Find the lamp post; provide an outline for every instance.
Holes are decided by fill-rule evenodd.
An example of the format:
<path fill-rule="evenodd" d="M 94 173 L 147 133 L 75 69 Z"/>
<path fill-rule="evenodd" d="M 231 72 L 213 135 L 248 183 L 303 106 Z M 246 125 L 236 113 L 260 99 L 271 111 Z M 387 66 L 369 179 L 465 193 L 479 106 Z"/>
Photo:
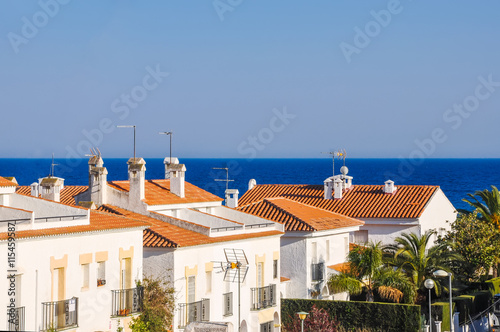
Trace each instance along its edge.
<path fill-rule="evenodd" d="M 452 274 L 451 272 L 447 272 L 443 270 L 438 270 L 433 272 L 434 277 L 444 277 L 448 276 L 449 278 L 449 298 L 450 324 L 450 332 L 454 332 L 453 316 L 452 303 Z"/>
<path fill-rule="evenodd" d="M 298 314 L 300 319 L 301 319 L 301 331 L 303 332 L 304 330 L 304 321 L 305 319 L 309 313 L 305 312 L 301 311 L 303 312 L 299 312 L 295 313 Z"/>
<path fill-rule="evenodd" d="M 424 281 L 424 285 L 429 291 L 429 325 L 431 328 L 432 330 L 431 319 L 431 289 L 434 288 L 435 283 L 434 282 L 432 279 L 427 279 Z"/>
<path fill-rule="evenodd" d="M 172 162 L 172 138 L 173 132 L 171 131 L 169 132 L 161 132 L 158 134 L 163 135 L 161 134 L 165 135 L 169 135 L 170 137 L 170 165 Z"/>

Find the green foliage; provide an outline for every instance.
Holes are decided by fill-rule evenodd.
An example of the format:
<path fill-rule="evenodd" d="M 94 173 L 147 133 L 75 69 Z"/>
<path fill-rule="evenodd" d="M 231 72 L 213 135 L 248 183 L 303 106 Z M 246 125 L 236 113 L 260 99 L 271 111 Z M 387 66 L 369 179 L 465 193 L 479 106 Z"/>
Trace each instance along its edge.
<path fill-rule="evenodd" d="M 500 277 L 496 278 L 494 278 L 487 281 L 486 282 L 487 285 L 492 296 L 493 296 L 500 293 Z"/>
<path fill-rule="evenodd" d="M 311 310 L 304 321 L 304 331 L 309 332 L 323 331 L 326 332 L 336 332 L 339 330 L 337 328 L 339 324 L 333 320 L 325 309 L 319 309 L 313 304 Z M 297 314 L 296 314 L 289 324 L 284 326 L 284 330 L 288 332 L 301 332 L 301 321 Z"/>
<path fill-rule="evenodd" d="M 174 305 L 174 290 L 169 283 L 162 279 L 150 276 L 148 277 L 144 277 L 142 284 L 144 288 L 143 310 L 139 316 L 133 319 L 129 326 L 133 332 L 167 332 L 172 324 Z"/>
<path fill-rule="evenodd" d="M 330 276 L 328 282 L 328 286 L 331 292 L 336 293 L 346 291 L 354 295 L 360 294 L 365 288 L 366 292 L 366 301 L 373 302 L 375 296 L 374 291 L 377 291 L 379 296 L 385 300 L 399 303 L 402 299 L 406 302 L 413 302 L 416 293 L 410 281 L 405 275 L 390 268 L 384 268 L 383 263 L 383 252 L 381 242 L 376 243 L 370 243 L 365 246 L 355 246 L 349 253 L 347 259 L 350 267 L 349 271 Z"/>
<path fill-rule="evenodd" d="M 456 309 L 459 313 L 459 320 L 460 324 L 463 324 L 475 315 L 487 309 L 489 305 L 492 295 L 490 291 L 481 291 L 466 295 L 462 295 L 458 297 L 454 297 L 453 301 L 456 305 Z"/>
<path fill-rule="evenodd" d="M 471 205 L 479 215 L 480 219 L 494 225 L 498 228 L 500 228 L 500 194 L 498 190 L 495 186 L 491 186 L 492 190 L 490 191 L 486 189 L 482 191 L 477 191 L 473 194 L 468 194 L 470 199 L 462 199 Z"/>
<path fill-rule="evenodd" d="M 451 225 L 451 231 L 447 233 L 444 237 L 439 239 L 439 242 L 447 246 L 452 250 L 461 255 L 464 259 L 460 264 L 456 264 L 456 272 L 463 277 L 464 281 L 478 281 L 487 276 L 490 269 L 499 259 L 500 251 L 500 233 L 495 225 L 478 217 L 477 212 L 467 214 L 460 214 L 457 218 Z"/>
<path fill-rule="evenodd" d="M 432 303 L 431 309 L 432 317 L 433 321 L 437 317 L 438 320 L 442 322 L 442 331 L 450 331 L 450 325 L 449 306 L 449 302 L 434 302 L 436 303 Z M 425 315 L 426 313 L 428 317 L 428 307 L 427 305 L 427 310 L 425 310 Z M 456 305 L 452 302 L 453 308 L 454 309 Z"/>
<path fill-rule="evenodd" d="M 335 320 L 340 323 L 339 330 L 352 331 L 366 330 L 392 332 L 402 332 L 400 331 L 414 332 L 418 331 L 420 326 L 420 307 L 415 305 L 367 302 L 328 301 L 299 299 L 281 299 L 281 315 L 284 326 L 289 326 L 295 318 L 296 312 L 303 311 L 310 312 L 314 304 L 318 309 L 325 309 L 331 319 Z"/>
<path fill-rule="evenodd" d="M 434 231 L 428 231 L 421 236 L 413 233 L 404 233 L 395 239 L 395 244 L 386 246 L 385 250 L 389 255 L 390 259 L 385 261 L 403 271 L 411 278 L 415 286 L 421 290 L 425 290 L 424 281 L 428 278 L 433 279 L 436 285 L 435 290 L 438 296 L 441 290 L 441 286 L 439 278 L 434 278 L 433 272 L 440 269 L 448 271 L 451 263 L 461 258 L 442 244 L 439 244 L 428 248 L 429 242 L 431 238 L 435 233 Z"/>

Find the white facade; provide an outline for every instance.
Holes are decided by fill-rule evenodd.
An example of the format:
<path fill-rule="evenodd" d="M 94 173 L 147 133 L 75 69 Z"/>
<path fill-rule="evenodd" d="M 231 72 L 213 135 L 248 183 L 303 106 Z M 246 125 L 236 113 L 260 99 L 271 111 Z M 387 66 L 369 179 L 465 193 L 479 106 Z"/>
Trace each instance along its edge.
<path fill-rule="evenodd" d="M 118 311 L 127 300 L 122 294 L 134 293 L 123 290 L 136 288 L 136 281 L 142 280 L 142 234 L 147 224 L 99 212 L 91 212 L 85 209 L 72 207 L 43 199 L 21 195 L 1 189 L 4 205 L 0 210 L 0 255 L 5 258 L 0 260 L 0 269 L 7 272 L 7 278 L 0 278 L 0 289 L 4 290 L 0 296 L 0 304 L 5 308 L 9 308 L 10 316 L 6 312 L 0 316 L 0 329 L 13 330 L 17 328 L 32 331 L 46 330 L 53 326 L 58 330 L 70 328 L 74 331 L 116 331 L 119 319 L 117 315 L 123 315 L 120 322 L 128 330 L 129 313 L 113 311 L 113 303 Z M 110 226 L 117 218 L 121 228 Z"/>

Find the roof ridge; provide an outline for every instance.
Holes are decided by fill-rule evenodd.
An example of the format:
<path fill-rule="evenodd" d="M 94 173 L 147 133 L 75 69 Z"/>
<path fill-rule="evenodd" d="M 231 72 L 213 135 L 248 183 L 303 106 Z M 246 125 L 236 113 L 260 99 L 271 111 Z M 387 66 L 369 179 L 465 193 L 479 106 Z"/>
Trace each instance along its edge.
<path fill-rule="evenodd" d="M 280 211 L 289 216 L 290 216 L 299 222 L 309 227 L 309 230 L 315 231 L 317 230 L 313 227 L 311 225 L 301 218 L 290 212 L 284 209 L 270 201 L 270 200 L 266 198 L 262 201 L 264 201 L 271 205 Z"/>

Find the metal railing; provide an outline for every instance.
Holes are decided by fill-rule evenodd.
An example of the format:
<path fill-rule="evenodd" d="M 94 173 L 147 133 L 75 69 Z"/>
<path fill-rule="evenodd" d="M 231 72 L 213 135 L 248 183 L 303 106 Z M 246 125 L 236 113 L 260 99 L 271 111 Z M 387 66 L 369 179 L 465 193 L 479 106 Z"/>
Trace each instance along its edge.
<path fill-rule="evenodd" d="M 47 222 L 50 220 L 63 221 L 63 217 L 65 221 L 78 219 L 87 217 L 87 215 L 70 215 L 68 216 L 61 216 L 47 217 L 43 217 L 35 218 L 35 222 L 46 220 L 44 221 Z"/>
<path fill-rule="evenodd" d="M 318 264 L 313 264 L 311 265 L 312 281 L 322 281 L 324 278 L 324 263 L 316 263 Z"/>
<path fill-rule="evenodd" d="M 229 316 L 233 315 L 233 294 L 234 293 L 231 292 L 223 294 L 223 315 L 225 316 Z"/>
<path fill-rule="evenodd" d="M 143 303 L 143 296 L 144 290 L 142 286 L 138 287 L 129 289 L 116 290 L 112 290 L 112 317 L 121 316 L 127 316 L 131 314 L 138 313 L 142 311 Z"/>
<path fill-rule="evenodd" d="M 42 331 L 56 330 L 61 329 L 73 327 L 78 327 L 78 298 L 74 297 L 71 299 L 65 300 L 52 302 L 48 302 L 42 303 Z"/>
<path fill-rule="evenodd" d="M 270 307 L 276 305 L 276 284 L 270 284 L 269 286 L 257 288 L 251 288 L 251 310 L 259 310 Z"/>
<path fill-rule="evenodd" d="M 273 226 L 276 224 L 274 223 L 260 223 L 258 224 L 249 224 L 244 227 L 249 228 L 262 228 L 266 227 Z"/>
<path fill-rule="evenodd" d="M 229 227 L 224 227 L 210 228 L 211 232 L 217 232 L 230 231 L 234 230 L 243 229 L 243 226 L 231 226 Z"/>
<path fill-rule="evenodd" d="M 25 307 L 18 307 L 16 308 L 9 308 L 7 311 L 7 320 L 8 324 L 7 324 L 9 332 L 10 331 L 24 331 L 25 329 Z"/>
<path fill-rule="evenodd" d="M 200 301 L 189 303 L 183 303 L 179 304 L 179 328 L 183 328 L 187 325 L 192 322 L 201 321 L 210 321 L 210 299 L 203 299 Z"/>

